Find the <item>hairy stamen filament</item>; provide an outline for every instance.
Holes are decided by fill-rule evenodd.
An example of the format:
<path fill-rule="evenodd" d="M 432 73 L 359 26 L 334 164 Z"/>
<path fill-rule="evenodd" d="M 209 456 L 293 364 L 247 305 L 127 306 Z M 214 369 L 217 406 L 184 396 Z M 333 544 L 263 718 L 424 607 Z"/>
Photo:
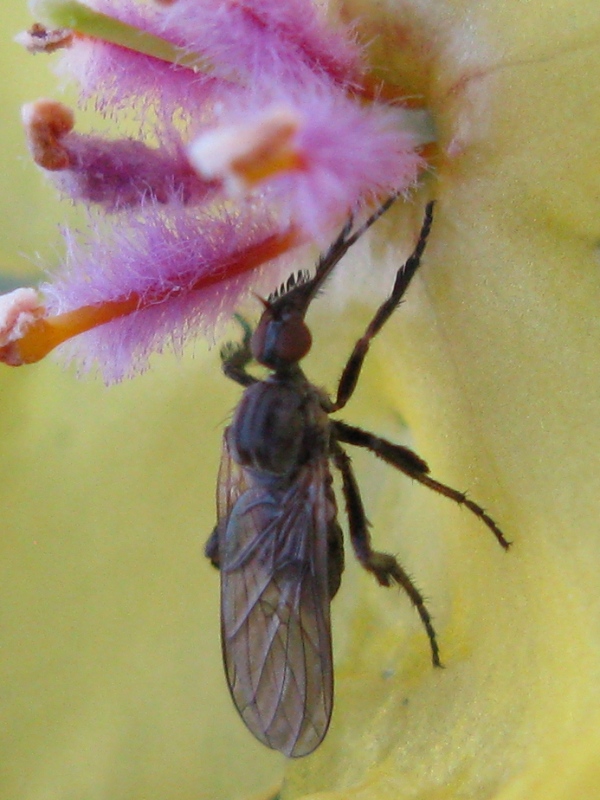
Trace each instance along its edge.
<path fill-rule="evenodd" d="M 166 301 L 184 292 L 202 291 L 223 281 L 225 275 L 230 279 L 252 270 L 301 244 L 302 240 L 293 228 L 284 232 L 272 234 L 261 241 L 232 254 L 220 268 L 202 276 L 192 285 L 179 290 L 171 288 L 143 295 L 132 293 L 127 297 L 109 301 L 96 305 L 88 305 L 60 314 L 34 319 L 21 337 L 0 348 L 0 361 L 13 366 L 35 363 L 43 358 L 59 345 L 76 336 L 97 327 Z"/>
<path fill-rule="evenodd" d="M 209 61 L 200 55 L 179 47 L 160 37 L 97 11 L 76 0 L 44 0 L 35 4 L 34 10 L 46 24 L 63 29 L 68 29 L 81 36 L 87 36 L 126 48 L 138 53 L 199 72 L 212 73 L 213 68 Z"/>
<path fill-rule="evenodd" d="M 121 46 L 138 53 L 209 75 L 214 74 L 214 67 L 208 59 L 198 53 L 192 53 L 185 48 L 179 47 L 156 35 L 145 31 L 95 10 L 77 0 L 39 0 L 34 5 L 34 12 L 48 25 L 72 31 L 75 35 L 88 36 L 109 43 Z M 348 89 L 349 93 L 358 95 L 368 102 L 378 100 L 386 102 L 401 102 L 404 107 L 418 109 L 427 107 L 424 98 L 414 96 L 400 86 L 365 75 L 361 81 Z M 240 77 L 232 73 L 224 79 L 238 84 Z M 220 73 L 219 80 L 223 79 Z"/>

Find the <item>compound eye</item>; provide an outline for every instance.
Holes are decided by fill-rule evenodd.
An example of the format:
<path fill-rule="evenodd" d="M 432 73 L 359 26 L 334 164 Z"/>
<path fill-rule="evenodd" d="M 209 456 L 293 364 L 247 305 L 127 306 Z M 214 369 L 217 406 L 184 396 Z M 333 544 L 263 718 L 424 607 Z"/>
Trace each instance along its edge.
<path fill-rule="evenodd" d="M 251 339 L 251 352 L 257 362 L 274 369 L 299 362 L 309 352 L 312 342 L 312 338 L 309 330 L 302 317 L 297 312 L 276 320 L 267 309 L 263 315 Z"/>

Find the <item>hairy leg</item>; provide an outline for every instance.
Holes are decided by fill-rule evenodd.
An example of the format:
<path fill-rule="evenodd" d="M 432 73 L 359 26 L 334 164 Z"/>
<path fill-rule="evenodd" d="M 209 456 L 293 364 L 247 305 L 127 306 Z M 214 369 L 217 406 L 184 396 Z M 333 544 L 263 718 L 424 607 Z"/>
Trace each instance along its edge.
<path fill-rule="evenodd" d="M 336 421 L 332 423 L 337 437 L 340 441 L 368 449 L 387 463 L 403 472 L 423 485 L 465 507 L 484 523 L 504 549 L 508 549 L 510 544 L 499 527 L 481 506 L 468 498 L 465 494 L 446 485 L 432 478 L 427 474 L 429 470 L 426 463 L 415 453 L 407 448 L 390 442 L 361 429 L 342 422 Z"/>
<path fill-rule="evenodd" d="M 352 468 L 350 458 L 336 441 L 333 447 L 333 459 L 342 476 L 343 488 L 346 504 L 351 541 L 357 558 L 363 567 L 374 575 L 380 585 L 387 586 L 396 584 L 404 590 L 418 612 L 429 639 L 434 666 L 442 667 L 436 635 L 431 617 L 422 595 L 404 569 L 392 555 L 373 550 L 366 516 L 358 487 Z"/>
<path fill-rule="evenodd" d="M 406 262 L 397 273 L 392 293 L 379 308 L 367 328 L 364 334 L 357 342 L 343 370 L 338 386 L 337 395 L 332 410 L 339 410 L 345 406 L 355 390 L 362 367 L 365 358 L 372 340 L 392 314 L 400 303 L 409 285 L 412 278 L 420 265 L 422 257 L 430 231 L 433 217 L 433 201 L 426 205 L 425 217 L 415 249 Z"/>
<path fill-rule="evenodd" d="M 221 352 L 222 369 L 225 375 L 232 380 L 245 387 L 249 386 L 257 382 L 257 378 L 249 374 L 245 369 L 253 359 L 250 348 L 250 340 L 252 335 L 252 331 L 247 321 L 241 316 L 236 314 L 235 317 L 242 328 L 243 332 L 243 340 L 239 343 L 229 342 L 222 347 Z"/>

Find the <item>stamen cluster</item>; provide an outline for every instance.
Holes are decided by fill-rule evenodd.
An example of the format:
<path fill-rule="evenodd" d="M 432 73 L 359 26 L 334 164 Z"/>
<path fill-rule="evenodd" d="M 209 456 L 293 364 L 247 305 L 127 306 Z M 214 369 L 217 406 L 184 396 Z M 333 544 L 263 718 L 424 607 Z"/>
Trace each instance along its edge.
<path fill-rule="evenodd" d="M 44 301 L 31 315 L 36 324 L 29 336 L 47 337 L 50 328 L 64 331 L 34 344 L 4 321 L 16 317 L 9 310 L 0 321 L 0 352 L 9 363 L 27 363 L 75 335 L 71 347 L 83 369 L 97 361 L 109 382 L 145 368 L 149 354 L 169 344 L 179 348 L 192 332 L 211 332 L 220 320 L 228 317 L 249 287 L 269 291 L 280 278 L 281 256 L 308 242 L 323 246 L 348 214 L 413 186 L 423 162 L 417 148 L 422 143 L 410 129 L 407 109 L 374 98 L 361 48 L 351 28 L 331 23 L 311 0 L 181 0 L 140 4 L 130 0 L 99 0 L 87 6 L 73 0 L 47 0 L 34 5 L 41 21 L 19 39 L 34 52 L 64 48 L 60 69 L 78 79 L 82 100 L 116 120 L 135 117 L 138 136 L 117 138 L 77 131 L 74 112 L 55 101 L 41 100 L 24 107 L 23 118 L 32 156 L 65 196 L 88 207 L 90 224 L 84 241 L 67 232 L 67 262 L 42 289 Z"/>

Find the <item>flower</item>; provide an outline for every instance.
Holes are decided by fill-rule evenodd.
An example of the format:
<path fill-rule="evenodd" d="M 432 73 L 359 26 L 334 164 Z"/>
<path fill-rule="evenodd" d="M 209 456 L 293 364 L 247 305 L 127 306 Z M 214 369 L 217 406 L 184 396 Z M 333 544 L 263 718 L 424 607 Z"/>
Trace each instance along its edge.
<path fill-rule="evenodd" d="M 413 187 L 424 162 L 417 148 L 429 138 L 423 115 L 402 107 L 396 86 L 394 100 L 378 98 L 353 30 L 329 23 L 309 0 L 218 0 L 179 0 L 169 4 L 99 1 L 92 7 L 73 0 L 47 0 L 34 4 L 34 11 L 54 28 L 37 23 L 18 40 L 33 52 L 65 50 L 61 68 L 79 81 L 82 97 L 105 114 L 119 118 L 133 107 L 141 131 L 138 138 L 115 138 L 78 132 L 72 109 L 46 98 L 24 106 L 23 119 L 32 157 L 67 197 L 91 209 L 87 243 L 67 232 L 68 259 L 56 278 L 41 288 L 45 299 L 28 330 L 5 331 L 0 357 L 8 364 L 30 363 L 75 336 L 69 349 L 83 370 L 98 362 L 108 382 L 145 370 L 149 354 L 170 344 L 180 351 L 183 341 L 200 330 L 211 336 L 221 321 L 230 317 L 250 287 L 275 286 L 287 252 L 311 242 L 324 246 L 351 212 Z"/>

